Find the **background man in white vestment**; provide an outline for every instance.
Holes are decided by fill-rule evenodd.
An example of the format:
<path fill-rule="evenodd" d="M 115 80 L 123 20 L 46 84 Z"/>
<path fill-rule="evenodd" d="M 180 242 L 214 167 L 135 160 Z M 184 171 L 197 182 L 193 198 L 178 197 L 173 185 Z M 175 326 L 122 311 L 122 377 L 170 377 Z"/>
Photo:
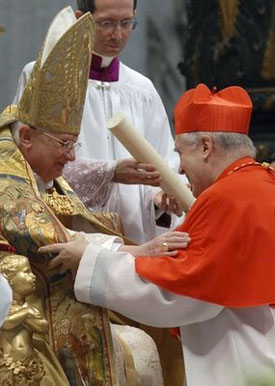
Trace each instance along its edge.
<path fill-rule="evenodd" d="M 275 257 L 274 219 L 275 207 L 275 172 L 271 167 L 255 161 L 255 147 L 247 135 L 252 107 L 252 103 L 246 91 L 239 87 L 229 87 L 218 92 L 211 91 L 202 83 L 197 88 L 187 91 L 181 99 L 175 109 L 176 137 L 175 148 L 180 156 L 180 171 L 188 176 L 194 196 L 198 198 L 189 211 L 184 222 L 177 230 L 190 233 L 191 241 L 186 250 L 179 250 L 177 256 L 140 256 L 136 258 L 126 253 L 114 253 L 90 244 L 86 246 L 77 242 L 46 247 L 46 251 L 59 252 L 52 265 L 62 264 L 65 270 L 71 266 L 70 260 L 80 261 L 74 288 L 76 296 L 81 301 L 111 308 L 141 322 L 156 326 L 167 327 L 180 326 L 185 363 L 187 386 L 247 386 L 265 384 L 275 385 L 275 283 Z M 268 384 L 267 379 L 274 379 Z"/>
<path fill-rule="evenodd" d="M 90 209 L 94 209 L 94 195 L 89 197 L 91 178 L 89 167 L 91 159 L 106 160 L 110 162 L 101 163 L 100 170 L 106 171 L 107 178 L 124 184 L 116 184 L 109 200 L 100 209 L 114 211 L 118 213 L 121 217 L 126 235 L 139 243 L 150 240 L 157 235 L 174 227 L 177 222 L 177 216 L 163 215 L 162 220 L 166 219 L 165 227 L 156 225 L 156 220 L 163 212 L 159 208 L 181 215 L 179 204 L 165 199 L 159 189 L 155 187 L 142 185 L 131 185 L 149 183 L 155 185 L 159 182 L 159 176 L 152 166 L 148 165 L 144 171 L 134 160 L 130 161 L 128 152 L 108 130 L 106 126 L 108 119 L 114 114 L 121 111 L 125 114 L 162 156 L 173 168 L 177 168 L 178 162 L 177 158 L 173 151 L 173 141 L 166 112 L 159 96 L 150 80 L 122 63 L 118 57 L 127 43 L 132 31 L 136 25 L 135 12 L 136 0 L 79 0 L 76 15 L 80 16 L 83 12 L 91 11 L 96 25 L 94 52 L 90 72 L 90 76 L 83 116 L 81 133 L 79 138 L 82 144 L 77 156 L 86 157 L 86 162 L 82 160 L 71 165 L 64 175 L 76 192 Z M 22 93 L 32 67 L 33 63 L 26 65 L 21 76 L 14 103 L 17 103 Z M 92 161 L 90 170 L 93 174 L 95 169 Z M 119 160 L 119 165 L 113 162 Z M 159 219 L 159 224 L 165 224 Z M 96 204 L 96 211 L 100 207 Z"/>

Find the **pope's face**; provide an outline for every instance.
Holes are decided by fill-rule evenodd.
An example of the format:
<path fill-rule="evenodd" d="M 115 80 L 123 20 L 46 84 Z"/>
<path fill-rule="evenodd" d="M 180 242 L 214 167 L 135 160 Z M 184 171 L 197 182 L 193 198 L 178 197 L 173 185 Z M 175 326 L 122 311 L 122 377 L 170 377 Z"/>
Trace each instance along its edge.
<path fill-rule="evenodd" d="M 133 4 L 133 0 L 95 0 L 95 10 L 93 13 L 93 17 L 96 23 L 94 51 L 104 56 L 113 57 L 119 55 L 125 46 L 132 31 L 125 29 L 120 26 L 116 26 L 114 29 L 106 30 L 99 25 L 100 22 L 105 21 L 120 21 L 134 18 Z"/>
<path fill-rule="evenodd" d="M 177 136 L 175 142 L 175 151 L 178 152 L 180 159 L 179 174 L 185 174 L 189 181 L 193 195 L 196 197 L 204 190 L 210 185 L 207 173 L 206 165 L 204 161 L 203 154 L 203 149 L 201 144 L 194 145 L 189 143 L 186 139 L 184 133 L 183 135 Z"/>
<path fill-rule="evenodd" d="M 76 144 L 77 139 L 77 135 L 69 134 L 50 133 L 54 138 L 48 136 L 44 133 L 38 130 L 33 129 L 32 146 L 28 155 L 28 159 L 33 171 L 41 177 L 44 182 L 48 182 L 61 176 L 65 165 L 70 161 L 75 161 L 75 152 L 74 148 L 68 151 L 64 151 L 64 146 L 56 140 L 58 139 L 64 142 L 71 141 Z"/>

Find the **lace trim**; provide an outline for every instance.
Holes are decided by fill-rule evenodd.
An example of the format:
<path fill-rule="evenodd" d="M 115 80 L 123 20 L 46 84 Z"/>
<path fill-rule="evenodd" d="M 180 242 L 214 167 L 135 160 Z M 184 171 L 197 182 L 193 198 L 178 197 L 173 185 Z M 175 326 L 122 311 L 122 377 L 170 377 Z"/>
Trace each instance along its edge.
<path fill-rule="evenodd" d="M 80 157 L 73 162 L 67 164 L 64 170 L 63 176 L 73 188 L 76 193 L 86 206 L 96 211 L 101 211 L 103 206 L 105 206 L 113 190 L 113 185 L 112 180 L 117 163 L 117 161 L 111 161 L 90 159 L 82 157 Z"/>

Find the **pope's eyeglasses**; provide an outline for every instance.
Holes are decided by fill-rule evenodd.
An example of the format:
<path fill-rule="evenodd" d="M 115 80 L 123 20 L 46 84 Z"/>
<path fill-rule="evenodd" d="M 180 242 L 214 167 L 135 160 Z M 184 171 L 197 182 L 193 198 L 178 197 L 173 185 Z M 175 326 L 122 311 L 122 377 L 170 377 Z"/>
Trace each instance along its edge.
<path fill-rule="evenodd" d="M 114 31 L 119 25 L 122 30 L 127 31 L 134 30 L 136 27 L 138 23 L 138 22 L 135 17 L 131 19 L 125 19 L 117 21 L 118 20 L 109 20 L 95 21 L 98 27 L 107 32 L 111 32 Z"/>
<path fill-rule="evenodd" d="M 64 154 L 68 154 L 73 148 L 75 151 L 81 147 L 81 143 L 79 142 L 74 142 L 70 140 L 68 141 L 63 141 L 60 139 L 51 134 L 47 133 L 49 132 L 42 131 L 42 135 L 43 134 L 48 137 L 54 140 L 62 145 L 63 150 Z"/>

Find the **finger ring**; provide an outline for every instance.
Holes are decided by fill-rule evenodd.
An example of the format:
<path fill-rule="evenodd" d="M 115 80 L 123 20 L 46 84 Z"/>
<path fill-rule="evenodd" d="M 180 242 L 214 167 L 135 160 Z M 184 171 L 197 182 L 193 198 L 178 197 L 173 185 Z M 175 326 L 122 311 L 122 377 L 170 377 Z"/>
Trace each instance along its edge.
<path fill-rule="evenodd" d="M 166 252 L 169 251 L 169 246 L 167 242 L 163 242 L 162 245 L 162 250 Z"/>

